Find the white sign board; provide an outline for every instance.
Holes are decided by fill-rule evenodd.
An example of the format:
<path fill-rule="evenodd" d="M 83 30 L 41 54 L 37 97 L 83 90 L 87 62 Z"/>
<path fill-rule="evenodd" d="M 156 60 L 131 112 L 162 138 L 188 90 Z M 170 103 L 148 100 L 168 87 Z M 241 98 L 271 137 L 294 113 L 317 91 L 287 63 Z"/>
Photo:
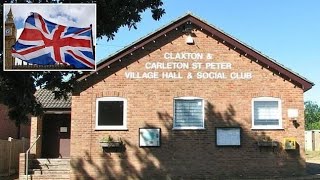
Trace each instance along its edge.
<path fill-rule="evenodd" d="M 288 117 L 294 119 L 298 117 L 298 109 L 288 109 Z"/>
<path fill-rule="evenodd" d="M 68 128 L 66 127 L 60 127 L 60 132 L 68 132 Z"/>
<path fill-rule="evenodd" d="M 226 128 L 222 127 L 224 128 L 216 128 L 216 145 L 219 146 L 240 146 L 241 144 L 241 129 L 240 127 L 234 128 Z"/>
<path fill-rule="evenodd" d="M 155 147 L 160 146 L 160 128 L 140 128 L 139 131 L 139 146 L 142 147 Z"/>

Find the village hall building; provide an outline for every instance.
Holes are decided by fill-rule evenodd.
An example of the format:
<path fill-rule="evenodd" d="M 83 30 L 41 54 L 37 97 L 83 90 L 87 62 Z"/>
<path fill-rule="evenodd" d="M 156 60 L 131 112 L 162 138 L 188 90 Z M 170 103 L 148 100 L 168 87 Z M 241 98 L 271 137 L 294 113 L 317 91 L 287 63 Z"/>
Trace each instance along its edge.
<path fill-rule="evenodd" d="M 304 130 L 304 92 L 308 91 L 315 84 L 233 37 L 193 15 L 187 14 L 103 60 L 97 66 L 97 71 L 84 74 L 79 80 L 71 99 L 71 122 L 66 129 L 70 130 L 70 153 L 66 153 L 70 159 L 70 179 L 198 179 L 266 177 L 293 177 L 305 174 Z"/>

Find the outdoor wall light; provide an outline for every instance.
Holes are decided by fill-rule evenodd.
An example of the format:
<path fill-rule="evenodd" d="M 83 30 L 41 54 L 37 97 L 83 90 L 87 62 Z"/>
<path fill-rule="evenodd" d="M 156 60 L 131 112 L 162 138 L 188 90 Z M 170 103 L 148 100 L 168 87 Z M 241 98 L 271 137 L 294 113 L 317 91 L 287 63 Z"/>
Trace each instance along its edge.
<path fill-rule="evenodd" d="M 297 128 L 301 125 L 298 123 L 298 109 L 288 109 L 288 117 L 290 121 L 292 121 L 294 127 Z"/>
<path fill-rule="evenodd" d="M 186 37 L 186 44 L 191 45 L 195 44 L 194 43 L 194 40 L 192 36 L 193 27 L 192 27 L 191 23 L 187 23 L 183 28 L 183 31 L 181 32 L 185 33 Z"/>
<path fill-rule="evenodd" d="M 298 109 L 288 109 L 288 118 L 292 121 L 297 121 L 298 115 Z"/>
<path fill-rule="evenodd" d="M 194 44 L 194 41 L 191 35 L 189 33 L 186 38 L 186 44 L 190 45 Z"/>

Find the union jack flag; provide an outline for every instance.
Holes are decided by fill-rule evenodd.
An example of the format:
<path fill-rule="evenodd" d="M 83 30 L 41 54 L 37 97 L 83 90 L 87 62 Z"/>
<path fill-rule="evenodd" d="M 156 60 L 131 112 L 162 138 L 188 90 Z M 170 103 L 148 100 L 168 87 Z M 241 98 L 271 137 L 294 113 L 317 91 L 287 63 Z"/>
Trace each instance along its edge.
<path fill-rule="evenodd" d="M 33 64 L 47 65 L 58 64 L 64 64 L 73 66 L 78 69 L 94 69 L 95 65 L 92 43 L 92 31 L 91 27 L 84 28 L 70 27 L 65 26 L 53 23 L 45 19 L 40 15 L 36 13 L 32 13 L 26 20 L 24 28 L 18 40 L 12 47 L 12 56 Z"/>

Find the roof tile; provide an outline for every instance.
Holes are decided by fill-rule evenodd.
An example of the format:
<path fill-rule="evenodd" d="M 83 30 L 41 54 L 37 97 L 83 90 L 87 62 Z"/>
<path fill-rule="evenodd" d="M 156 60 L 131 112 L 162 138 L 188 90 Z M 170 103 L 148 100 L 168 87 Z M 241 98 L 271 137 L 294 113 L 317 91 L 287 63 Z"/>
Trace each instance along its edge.
<path fill-rule="evenodd" d="M 47 109 L 52 108 L 71 108 L 71 96 L 67 96 L 69 97 L 66 99 L 63 98 L 59 99 L 55 99 L 54 93 L 52 91 L 44 89 L 38 89 L 35 94 L 37 101 L 41 104 L 43 108 Z"/>

